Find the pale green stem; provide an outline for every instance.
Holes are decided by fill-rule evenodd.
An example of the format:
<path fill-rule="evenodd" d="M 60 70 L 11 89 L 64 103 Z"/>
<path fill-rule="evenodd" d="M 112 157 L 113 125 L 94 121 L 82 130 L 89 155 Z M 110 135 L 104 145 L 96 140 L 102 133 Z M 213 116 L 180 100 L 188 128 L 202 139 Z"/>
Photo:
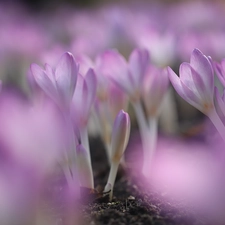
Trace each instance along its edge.
<path fill-rule="evenodd" d="M 212 122 L 223 139 L 225 142 L 225 127 L 217 113 L 214 107 L 213 109 L 208 115 L 209 118 Z"/>
<path fill-rule="evenodd" d="M 92 179 L 91 184 L 92 182 L 93 186 L 92 188 L 94 188 L 94 182 L 93 173 L 91 160 L 90 149 L 89 143 L 88 134 L 87 126 L 83 127 L 82 127 L 79 129 L 80 133 L 81 143 L 85 149 L 87 153 L 87 157 L 91 168 L 91 175 Z"/>
<path fill-rule="evenodd" d="M 137 120 L 139 126 L 139 130 L 141 138 L 143 149 L 143 166 L 142 171 L 145 176 L 147 172 L 147 165 L 149 168 L 149 150 L 150 152 L 149 146 L 150 144 L 149 139 L 151 135 L 150 131 L 148 127 L 148 123 L 145 117 L 141 103 L 138 101 L 139 102 L 134 102 L 133 105 L 135 112 Z"/>
<path fill-rule="evenodd" d="M 113 189 L 117 173 L 119 165 L 119 162 L 112 162 L 111 164 L 110 173 L 108 179 L 107 184 L 104 191 L 107 192 L 105 191 L 109 191 L 108 189 L 109 185 L 111 187 L 111 191 L 109 197 L 110 197 L 110 201 L 112 201 L 113 193 Z"/>
<path fill-rule="evenodd" d="M 91 160 L 90 149 L 88 135 L 88 131 L 86 126 L 79 128 L 80 133 L 81 143 L 87 152 L 89 162 L 91 163 Z"/>
<path fill-rule="evenodd" d="M 110 154 L 110 143 L 104 143 L 106 151 L 107 158 L 109 165 L 111 165 Z"/>
<path fill-rule="evenodd" d="M 145 141 L 147 144 L 147 151 L 145 155 L 146 159 L 144 159 L 144 162 L 142 171 L 145 176 L 149 176 L 149 174 L 151 170 L 152 161 L 156 148 L 157 139 L 158 135 L 158 118 L 156 117 L 149 117 L 148 122 L 149 127 L 148 131 L 146 135 L 147 140 Z"/>
<path fill-rule="evenodd" d="M 110 109 L 109 102 L 107 101 L 106 103 L 105 101 L 101 103 L 102 108 L 102 112 L 104 116 L 103 115 L 104 120 L 103 121 L 104 125 L 103 136 L 105 137 L 104 139 L 107 157 L 109 165 L 111 165 L 111 158 L 110 160 L 111 154 L 111 137 L 113 122 L 112 114 L 109 109 Z"/>
<path fill-rule="evenodd" d="M 135 111 L 136 116 L 139 127 L 139 130 L 141 134 L 141 136 L 144 136 L 144 134 L 148 129 L 148 127 L 145 115 L 144 114 L 143 108 L 140 102 L 141 101 L 136 101 L 138 102 L 133 102 L 133 106 Z"/>

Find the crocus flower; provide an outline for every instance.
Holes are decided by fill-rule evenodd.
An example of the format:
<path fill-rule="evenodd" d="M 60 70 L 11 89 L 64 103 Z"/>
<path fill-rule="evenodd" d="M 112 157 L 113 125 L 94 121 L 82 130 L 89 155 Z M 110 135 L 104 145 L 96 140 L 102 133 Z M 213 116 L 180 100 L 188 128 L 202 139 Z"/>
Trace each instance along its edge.
<path fill-rule="evenodd" d="M 211 64 L 208 58 L 198 49 L 194 49 L 191 55 L 190 63 L 183 62 L 180 66 L 180 77 L 177 76 L 169 66 L 168 71 L 170 80 L 173 86 L 179 95 L 190 104 L 198 109 L 205 114 L 209 114 L 214 107 L 213 99 L 214 87 L 214 78 L 213 69 Z"/>
<path fill-rule="evenodd" d="M 120 162 L 128 143 L 130 132 L 130 118 L 128 114 L 122 110 L 118 113 L 118 114 L 114 122 L 112 135 L 111 142 L 111 165 L 110 172 L 106 187 L 105 186 L 105 191 L 109 191 L 111 188 L 110 196 L 110 200 L 112 200 L 113 191 L 113 187 L 115 182 L 117 172 Z"/>
<path fill-rule="evenodd" d="M 168 90 L 169 81 L 168 76 L 168 75 L 165 69 L 164 70 L 159 68 L 157 68 L 151 65 L 152 66 L 149 65 L 146 71 L 146 73 L 143 82 L 143 98 L 146 108 L 148 116 L 152 116 L 154 117 L 158 115 L 159 114 L 159 110 L 162 103 L 162 101 L 166 94 Z"/>
<path fill-rule="evenodd" d="M 107 76 L 123 90 L 128 94 L 133 101 L 135 101 L 139 100 L 140 96 L 140 87 L 142 83 L 142 79 L 143 79 L 146 67 L 149 61 L 149 56 L 147 51 L 145 50 L 135 49 L 130 55 L 128 63 L 126 62 L 125 58 L 116 51 L 114 50 L 110 50 L 106 51 L 101 55 L 102 65 L 102 73 L 106 75 Z"/>
<path fill-rule="evenodd" d="M 225 142 L 225 128 L 215 109 L 213 98 L 214 96 L 214 75 L 212 66 L 210 58 L 205 56 L 198 49 L 194 49 L 191 55 L 190 63 L 182 63 L 180 67 L 180 78 L 174 73 L 172 69 L 168 67 L 168 71 L 171 83 L 172 83 L 175 89 L 181 97 L 185 100 L 190 104 L 195 107 L 208 116 L 224 140 Z"/>
<path fill-rule="evenodd" d="M 55 70 L 49 65 L 45 63 L 45 69 L 43 69 L 39 66 L 35 64 L 31 64 L 31 71 L 33 75 L 35 80 L 37 83 L 45 93 L 59 105 L 63 107 L 68 108 L 72 99 L 75 89 L 77 78 L 78 71 L 78 67 L 71 53 L 68 52 L 63 54 L 58 63 Z"/>

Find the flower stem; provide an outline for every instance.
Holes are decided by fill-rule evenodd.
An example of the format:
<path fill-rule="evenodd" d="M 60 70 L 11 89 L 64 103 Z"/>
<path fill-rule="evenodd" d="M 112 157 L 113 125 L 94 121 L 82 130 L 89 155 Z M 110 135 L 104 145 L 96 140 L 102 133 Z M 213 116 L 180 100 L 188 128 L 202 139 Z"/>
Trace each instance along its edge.
<path fill-rule="evenodd" d="M 158 134 L 158 118 L 156 117 L 150 117 L 148 120 L 149 128 L 145 138 L 148 140 L 144 141 L 147 143 L 147 148 L 148 148 L 145 156 L 146 158 L 146 160 L 144 160 L 143 168 L 142 171 L 145 176 L 149 176 L 149 174 L 151 170 L 152 161 L 154 153 L 155 153 L 157 140 Z"/>
<path fill-rule="evenodd" d="M 213 109 L 208 115 L 209 118 L 212 122 L 223 139 L 225 142 L 225 127 L 217 113 L 214 107 Z"/>
<path fill-rule="evenodd" d="M 80 129 L 79 127 L 80 134 L 81 142 L 85 149 L 86 149 L 89 161 L 90 162 L 91 162 L 91 158 L 90 151 L 89 143 L 88 134 L 87 127 L 81 127 Z"/>
<path fill-rule="evenodd" d="M 110 201 L 112 200 L 113 194 L 113 189 L 117 173 L 119 165 L 119 161 L 118 163 L 116 162 L 112 162 L 111 164 L 109 177 L 108 178 L 107 184 L 104 191 L 107 192 L 105 191 L 109 191 L 108 188 L 111 187 L 110 197 Z"/>
<path fill-rule="evenodd" d="M 67 138 L 68 144 L 66 147 L 67 147 L 65 154 L 65 158 L 68 163 L 68 171 L 70 171 L 72 176 L 73 177 L 77 175 L 76 160 L 77 156 L 76 155 L 76 143 L 75 139 L 73 126 L 72 123 L 71 117 L 66 114 L 64 114 L 65 124 L 66 122 L 66 127 L 68 135 L 68 140 Z M 69 172 L 67 175 L 65 174 L 68 177 Z M 64 171 L 65 173 L 65 170 Z"/>
<path fill-rule="evenodd" d="M 88 136 L 87 125 L 86 127 L 82 127 L 78 130 L 80 130 L 80 134 L 81 142 L 85 149 L 86 149 L 88 161 L 91 169 L 90 173 L 91 173 L 92 180 L 91 182 L 93 185 L 92 189 L 93 187 L 94 189 L 94 182 L 92 167 L 91 160 L 90 149 Z"/>
<path fill-rule="evenodd" d="M 142 173 L 146 176 L 148 175 L 149 171 L 149 166 L 151 162 L 153 153 L 155 148 L 155 143 L 157 136 L 157 120 L 153 119 L 149 120 L 149 126 L 151 127 L 148 127 L 148 123 L 146 119 L 144 114 L 143 109 L 140 102 L 134 102 L 133 105 L 136 115 L 137 121 L 139 126 L 139 130 L 143 147 L 143 164 Z"/>

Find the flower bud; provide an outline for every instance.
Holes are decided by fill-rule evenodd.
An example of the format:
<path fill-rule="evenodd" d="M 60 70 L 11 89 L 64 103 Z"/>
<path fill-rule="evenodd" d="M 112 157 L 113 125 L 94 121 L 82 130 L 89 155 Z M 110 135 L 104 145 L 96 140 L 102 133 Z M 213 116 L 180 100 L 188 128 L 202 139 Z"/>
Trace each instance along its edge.
<path fill-rule="evenodd" d="M 127 145 L 130 133 L 130 118 L 128 114 L 122 110 L 118 113 L 118 114 L 115 120 L 113 128 L 111 144 L 111 161 L 114 162 L 119 162 L 124 152 Z"/>

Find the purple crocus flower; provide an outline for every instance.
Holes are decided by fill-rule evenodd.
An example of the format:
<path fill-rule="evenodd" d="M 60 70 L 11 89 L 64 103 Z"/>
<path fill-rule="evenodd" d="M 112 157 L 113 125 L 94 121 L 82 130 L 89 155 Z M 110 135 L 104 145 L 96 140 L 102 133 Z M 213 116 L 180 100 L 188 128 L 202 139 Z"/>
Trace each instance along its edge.
<path fill-rule="evenodd" d="M 142 83 L 142 79 L 143 79 L 146 67 L 149 61 L 149 56 L 147 51 L 145 50 L 135 49 L 131 54 L 127 63 L 124 57 L 115 50 L 108 50 L 103 53 L 100 58 L 101 58 L 101 62 L 102 64 L 101 69 L 102 73 L 106 75 L 123 90 L 128 94 L 133 101 L 135 101 L 139 100 L 140 96 L 140 87 Z"/>
<path fill-rule="evenodd" d="M 146 71 L 146 73 L 143 82 L 143 96 L 144 104 L 145 104 L 148 116 L 149 116 L 153 117 L 158 116 L 160 108 L 161 104 L 162 106 L 162 101 L 166 94 L 168 90 L 169 81 L 168 76 L 168 74 L 165 69 L 157 68 L 152 65 L 149 65 Z"/>
<path fill-rule="evenodd" d="M 170 80 L 173 86 L 179 95 L 190 104 L 198 109 L 206 115 L 210 113 L 214 107 L 213 99 L 214 91 L 214 75 L 212 66 L 209 59 L 198 49 L 194 49 L 191 55 L 190 63 L 183 62 L 180 66 L 180 77 L 177 76 L 169 66 L 168 71 Z"/>
<path fill-rule="evenodd" d="M 45 63 L 45 68 L 43 69 L 39 66 L 35 64 L 31 64 L 31 71 L 33 75 L 35 80 L 37 83 L 45 93 L 59 105 L 63 107 L 68 108 L 72 99 L 75 89 L 77 78 L 78 70 L 78 66 L 76 63 L 72 54 L 68 52 L 67 52 L 62 55 L 54 71 L 50 65 L 46 64 Z"/>
<path fill-rule="evenodd" d="M 214 104 L 214 77 L 213 68 L 211 62 L 211 58 L 204 55 L 198 49 L 194 49 L 191 55 L 190 63 L 182 63 L 180 67 L 180 78 L 174 73 L 172 69 L 168 67 L 168 71 L 171 83 L 172 83 L 175 89 L 181 97 L 185 100 L 190 104 L 195 107 L 208 116 L 224 140 L 225 141 L 224 132 L 225 134 L 225 128 L 223 124 L 216 111 Z M 219 99 L 217 95 L 217 100 Z"/>

